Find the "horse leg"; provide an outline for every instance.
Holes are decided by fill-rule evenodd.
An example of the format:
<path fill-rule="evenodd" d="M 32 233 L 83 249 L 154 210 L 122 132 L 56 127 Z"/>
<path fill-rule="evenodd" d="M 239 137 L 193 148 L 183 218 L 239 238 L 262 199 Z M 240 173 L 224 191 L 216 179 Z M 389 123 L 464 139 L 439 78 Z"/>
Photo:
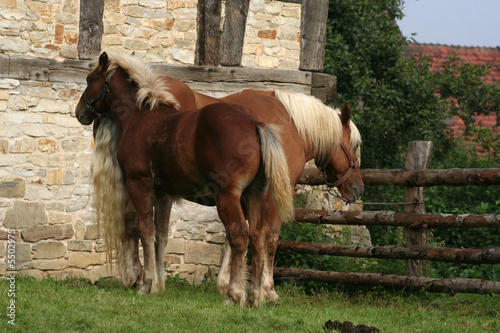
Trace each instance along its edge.
<path fill-rule="evenodd" d="M 223 296 L 227 293 L 230 277 L 231 255 L 231 250 L 227 236 L 224 247 L 224 255 L 222 261 L 221 267 L 217 279 L 217 289 Z"/>
<path fill-rule="evenodd" d="M 155 265 L 156 261 L 155 256 L 155 228 L 153 218 L 153 212 L 154 196 L 152 192 L 153 184 L 153 179 L 144 177 L 139 179 L 128 177 L 126 183 L 127 191 L 137 213 L 139 225 L 138 226 L 140 239 L 143 247 L 144 257 L 144 262 L 143 283 L 138 292 L 140 294 L 144 294 L 150 292 L 154 293 L 158 291 L 158 283 Z"/>
<path fill-rule="evenodd" d="M 165 249 L 168 239 L 168 233 L 169 221 L 172 204 L 172 199 L 167 196 L 163 197 L 165 198 L 157 199 L 155 207 L 155 234 L 156 240 L 155 244 L 157 277 L 159 286 L 159 292 L 165 292 L 165 272 L 164 263 L 165 253 Z"/>
<path fill-rule="evenodd" d="M 254 198 L 249 200 L 248 207 L 249 226 L 250 238 L 250 245 L 252 252 L 252 278 L 249 290 L 249 303 L 255 306 L 261 305 L 264 301 L 263 282 L 266 257 L 264 252 L 265 246 L 265 237 L 267 233 L 265 229 L 269 228 L 266 223 L 265 211 L 264 210 L 266 203 L 264 198 Z"/>
<path fill-rule="evenodd" d="M 279 297 L 275 290 L 273 274 L 274 268 L 274 261 L 280 233 L 282 222 L 275 208 L 274 204 L 268 204 L 266 208 L 266 215 L 268 228 L 264 229 L 268 232 L 265 236 L 265 253 L 266 257 L 263 278 L 263 289 L 266 300 L 275 301 Z"/>
<path fill-rule="evenodd" d="M 131 202 L 128 200 L 125 210 L 124 216 L 125 228 L 122 251 L 119 255 L 119 266 L 121 279 L 122 283 L 125 288 L 130 288 L 135 285 L 139 286 L 142 285 L 142 267 L 139 258 L 138 247 L 139 237 L 138 222 L 137 215 Z"/>
<path fill-rule="evenodd" d="M 224 193 L 220 193 L 216 198 L 217 209 L 220 217 L 225 226 L 226 232 L 226 236 L 231 248 L 231 256 L 230 279 L 226 296 L 226 303 L 234 302 L 242 307 L 246 301 L 245 287 L 246 285 L 246 254 L 247 250 L 249 233 L 247 224 L 241 207 L 240 194 Z"/>

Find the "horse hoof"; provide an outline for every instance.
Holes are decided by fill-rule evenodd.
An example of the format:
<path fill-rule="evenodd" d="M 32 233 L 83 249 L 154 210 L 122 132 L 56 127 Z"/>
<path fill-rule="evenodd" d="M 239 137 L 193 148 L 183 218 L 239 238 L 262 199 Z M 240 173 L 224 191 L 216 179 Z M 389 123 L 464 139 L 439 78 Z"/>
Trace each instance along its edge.
<path fill-rule="evenodd" d="M 267 301 L 272 301 L 272 302 L 276 301 L 279 297 L 279 295 L 273 290 L 272 290 L 268 292 L 265 298 L 266 298 Z"/>
<path fill-rule="evenodd" d="M 149 291 L 149 287 L 145 284 L 144 284 L 139 288 L 138 293 L 139 295 L 143 295 L 148 294 L 150 290 Z"/>

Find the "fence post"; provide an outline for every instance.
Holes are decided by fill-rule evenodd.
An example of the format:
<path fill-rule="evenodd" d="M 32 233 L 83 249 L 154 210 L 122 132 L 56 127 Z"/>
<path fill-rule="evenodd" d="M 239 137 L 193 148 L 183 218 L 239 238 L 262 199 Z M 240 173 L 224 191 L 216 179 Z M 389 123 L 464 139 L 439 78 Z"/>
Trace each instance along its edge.
<path fill-rule="evenodd" d="M 423 169 L 427 168 L 427 164 L 429 159 L 432 143 L 431 141 L 411 141 L 408 146 L 408 150 L 405 164 L 405 168 L 409 170 Z M 406 246 L 418 245 L 421 246 L 426 246 L 427 242 L 428 232 L 427 228 L 407 228 L 405 230 L 405 236 Z M 406 260 L 405 273 L 408 276 L 427 276 L 427 261 L 423 260 Z M 413 201 L 416 199 L 422 202 L 424 201 L 424 187 L 405 187 L 405 201 Z M 419 204 L 407 204 L 404 208 L 404 212 L 413 213 L 425 213 L 425 203 Z"/>

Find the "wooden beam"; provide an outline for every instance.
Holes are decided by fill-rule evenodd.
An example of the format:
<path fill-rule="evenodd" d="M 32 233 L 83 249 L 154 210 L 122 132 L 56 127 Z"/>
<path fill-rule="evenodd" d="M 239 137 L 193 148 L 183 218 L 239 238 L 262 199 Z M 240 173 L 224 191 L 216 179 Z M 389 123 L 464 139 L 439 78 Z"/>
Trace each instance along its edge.
<path fill-rule="evenodd" d="M 300 64 L 299 69 L 304 70 L 321 72 L 323 70 L 325 51 L 326 32 L 329 0 L 303 0 L 301 14 L 301 45 Z"/>
<path fill-rule="evenodd" d="M 77 45 L 79 59 L 92 59 L 98 57 L 101 51 L 102 38 L 104 29 L 103 20 L 104 4 L 104 0 L 80 0 L 80 17 L 79 26 L 78 47 Z"/>
<path fill-rule="evenodd" d="M 220 62 L 220 31 L 221 9 L 221 0 L 199 0 L 198 2 L 197 31 L 198 35 L 196 49 L 195 63 L 198 65 L 218 66 Z"/>
<path fill-rule="evenodd" d="M 333 75 L 326 74 L 320 73 L 312 73 L 312 81 L 311 94 L 325 103 L 331 103 L 337 101 L 337 77 Z"/>
<path fill-rule="evenodd" d="M 428 214 L 410 213 L 387 211 L 335 211 L 304 209 L 295 209 L 295 222 L 318 224 L 347 225 L 376 225 L 395 226 L 415 228 L 425 227 L 426 228 L 477 228 L 481 227 L 488 228 L 500 228 L 500 214 L 486 214 L 482 215 L 470 214 Z"/>
<path fill-rule="evenodd" d="M 413 141 L 409 142 L 407 156 L 405 166 L 406 170 L 426 169 L 432 146 L 432 141 Z M 423 187 L 405 187 L 405 202 L 421 202 L 418 204 L 408 204 L 404 206 L 404 212 L 409 213 L 414 213 L 425 214 L 425 206 L 424 201 L 425 199 Z M 405 240 L 407 246 L 427 246 L 428 236 L 428 228 L 405 228 Z M 427 263 L 425 260 L 406 260 L 405 274 L 409 276 L 427 276 L 428 272 Z"/>
<path fill-rule="evenodd" d="M 426 289 L 426 291 L 452 294 L 459 293 L 476 293 L 480 294 L 493 293 L 500 293 L 500 282 L 489 281 L 480 279 L 464 279 L 460 278 L 454 279 L 441 279 L 417 277 L 403 276 L 390 274 L 370 273 L 349 273 L 292 268 L 286 268 L 274 267 L 274 277 L 279 278 L 287 278 L 303 280 L 311 280 L 319 282 L 332 283 L 339 283 L 359 285 L 378 285 L 393 288 L 401 288 L 414 291 Z"/>
<path fill-rule="evenodd" d="M 222 36 L 221 47 L 221 65 L 228 66 L 240 66 L 242 57 L 245 32 L 250 0 L 233 0 L 229 1 L 226 1 L 225 12 L 225 17 Z"/>
<path fill-rule="evenodd" d="M 296 253 L 306 254 L 340 256 L 388 259 L 404 259 L 416 261 L 428 260 L 442 262 L 474 264 L 500 264 L 500 247 L 485 249 L 469 249 L 447 248 L 424 246 L 411 245 L 406 247 L 400 246 L 351 246 L 294 241 L 279 241 L 278 246 L 278 251 L 292 251 Z"/>
<path fill-rule="evenodd" d="M 395 169 L 362 169 L 361 172 L 364 184 L 374 186 L 383 185 L 406 186 L 421 186 L 425 187 L 440 186 L 465 186 L 469 185 L 482 186 L 500 185 L 500 168 L 480 169 L 463 169 L 454 168 L 450 169 L 431 169 L 417 170 Z M 304 171 L 299 181 L 300 184 L 311 185 L 324 185 L 324 178 L 316 167 L 307 167 Z"/>

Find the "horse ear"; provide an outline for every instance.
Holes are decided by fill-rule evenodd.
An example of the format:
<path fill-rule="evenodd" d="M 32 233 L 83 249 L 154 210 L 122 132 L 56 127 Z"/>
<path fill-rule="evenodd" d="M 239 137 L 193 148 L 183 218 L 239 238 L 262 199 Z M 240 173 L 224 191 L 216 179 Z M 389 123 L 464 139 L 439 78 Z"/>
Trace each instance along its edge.
<path fill-rule="evenodd" d="M 104 52 L 100 55 L 99 60 L 99 66 L 102 67 L 106 67 L 108 63 L 108 56 L 106 52 Z"/>
<path fill-rule="evenodd" d="M 350 107 L 348 103 L 344 103 L 341 110 L 341 120 L 342 124 L 347 126 L 351 118 L 351 114 L 352 114 Z"/>

